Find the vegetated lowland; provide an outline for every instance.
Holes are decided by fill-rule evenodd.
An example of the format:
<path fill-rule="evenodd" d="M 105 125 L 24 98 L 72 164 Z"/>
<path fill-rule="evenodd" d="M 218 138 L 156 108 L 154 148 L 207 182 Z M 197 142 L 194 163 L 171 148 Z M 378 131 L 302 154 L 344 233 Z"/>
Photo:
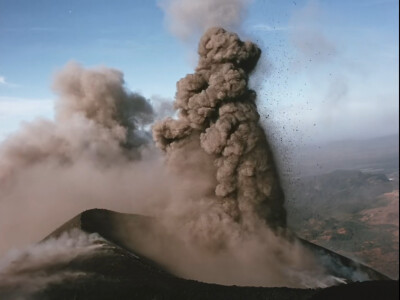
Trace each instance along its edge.
<path fill-rule="evenodd" d="M 393 135 L 370 140 L 338 142 L 323 146 L 307 147 L 297 153 L 295 167 L 300 175 L 295 181 L 288 185 L 287 192 L 290 225 L 300 237 L 366 264 L 394 279 L 398 279 L 399 275 L 399 154 L 398 135 Z"/>

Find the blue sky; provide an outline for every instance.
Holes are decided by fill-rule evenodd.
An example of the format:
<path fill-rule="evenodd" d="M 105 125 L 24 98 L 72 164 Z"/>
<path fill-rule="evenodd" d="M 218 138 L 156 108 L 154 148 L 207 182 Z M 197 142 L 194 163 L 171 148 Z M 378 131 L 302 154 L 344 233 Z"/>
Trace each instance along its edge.
<path fill-rule="evenodd" d="M 257 41 L 265 54 L 252 82 L 259 94 L 259 106 L 265 125 L 273 127 L 279 134 L 292 139 L 299 138 L 306 141 L 322 141 L 346 138 L 365 138 L 398 132 L 398 77 L 399 51 L 398 28 L 398 1 L 384 0 L 319 0 L 284 1 L 280 0 L 253 0 L 248 6 L 248 12 L 239 31 L 241 37 Z M 0 0 L 0 140 L 18 128 L 21 121 L 29 121 L 39 116 L 51 118 L 53 101 L 56 97 L 51 90 L 52 75 L 69 61 L 74 60 L 88 67 L 103 65 L 121 70 L 125 75 L 126 86 L 131 90 L 142 93 L 146 97 L 160 96 L 173 100 L 177 80 L 193 70 L 195 45 L 179 41 L 169 32 L 164 20 L 164 14 L 157 1 L 145 0 L 73 0 L 65 1 L 43 0 Z"/>

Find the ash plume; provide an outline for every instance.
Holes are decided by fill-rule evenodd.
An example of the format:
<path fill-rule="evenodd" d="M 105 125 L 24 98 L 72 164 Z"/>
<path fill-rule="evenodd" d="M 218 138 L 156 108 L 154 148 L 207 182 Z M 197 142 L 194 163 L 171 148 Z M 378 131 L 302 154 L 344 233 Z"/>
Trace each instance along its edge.
<path fill-rule="evenodd" d="M 262 52 L 254 43 L 241 41 L 237 35 L 220 28 L 211 28 L 203 36 L 199 45 L 199 62 L 194 74 L 190 74 L 178 82 L 175 106 L 179 116 L 154 123 L 153 132 L 154 144 L 147 129 L 153 121 L 161 119 L 154 112 L 167 113 L 170 109 L 161 105 L 154 110 L 146 99 L 125 89 L 122 72 L 109 68 L 86 69 L 75 63 L 69 63 L 56 77 L 53 87 L 58 96 L 55 120 L 39 120 L 23 126 L 21 130 L 6 140 L 0 148 L 0 236 L 8 236 L 6 241 L 0 241 L 0 252 L 38 240 L 66 220 L 86 209 L 103 208 L 129 213 L 137 213 L 153 216 L 158 220 L 151 232 L 132 227 L 130 232 L 121 233 L 131 246 L 179 276 L 216 283 L 247 285 L 306 287 L 333 285 L 336 281 L 319 266 L 310 252 L 292 239 L 286 229 L 286 214 L 284 206 L 284 197 L 274 159 L 264 131 L 260 125 L 256 102 L 256 93 L 248 88 L 248 79 Z"/>
<path fill-rule="evenodd" d="M 145 128 L 154 118 L 153 108 L 146 99 L 140 95 L 128 92 L 125 88 L 122 73 L 117 70 L 103 67 L 91 69 L 86 69 L 76 63 L 69 63 L 55 76 L 53 88 L 59 97 L 55 103 L 55 120 L 40 119 L 23 125 L 20 130 L 12 135 L 0 145 L 0 235 L 9 237 L 0 241 L 0 253 L 2 254 L 12 246 L 19 247 L 39 239 L 62 222 L 83 210 L 99 206 L 120 211 L 132 211 L 133 207 L 141 211 L 136 204 L 141 201 L 132 201 L 132 195 L 138 194 L 149 199 L 154 198 L 154 193 L 147 187 L 155 183 L 162 190 L 161 171 L 155 171 L 160 164 L 156 153 L 151 150 L 152 145 L 151 136 Z"/>
<path fill-rule="evenodd" d="M 145 98 L 137 94 L 128 93 L 124 88 L 124 83 L 122 73 L 114 69 L 100 68 L 96 70 L 86 70 L 76 63 L 70 63 L 56 76 L 53 87 L 59 98 L 56 104 L 55 122 L 42 120 L 30 124 L 3 144 L 0 150 L 0 182 L 4 181 L 15 172 L 31 165 L 37 164 L 45 160 L 50 160 L 62 164 L 71 163 L 80 156 L 84 156 L 102 163 L 113 162 L 120 157 L 127 155 L 131 157 L 140 155 L 138 151 L 132 151 L 133 145 L 137 148 L 150 140 L 141 131 L 142 127 L 153 120 L 153 111 L 151 106 Z"/>
<path fill-rule="evenodd" d="M 261 50 L 253 43 L 241 41 L 235 33 L 228 32 L 222 28 L 215 27 L 208 30 L 201 39 L 198 47 L 199 61 L 194 74 L 189 74 L 178 82 L 174 105 L 178 112 L 178 118 L 168 118 L 153 125 L 153 137 L 157 146 L 164 151 L 166 168 L 176 180 L 175 192 L 160 219 L 162 226 L 150 235 L 151 239 L 140 232 L 135 233 L 136 246 L 152 258 L 182 277 L 223 284 L 304 287 L 326 286 L 336 283 L 334 278 L 325 274 L 323 269 L 315 261 L 313 255 L 292 239 L 286 229 L 286 213 L 284 205 L 284 197 L 274 159 L 264 131 L 260 125 L 256 102 L 256 93 L 248 88 L 248 79 L 261 54 Z"/>
<path fill-rule="evenodd" d="M 199 145 L 207 155 L 206 159 L 212 162 L 215 168 L 217 184 L 211 201 L 218 202 L 227 216 L 249 228 L 255 217 L 265 220 L 272 228 L 286 227 L 286 214 L 284 206 L 284 197 L 273 157 L 264 132 L 259 123 L 259 116 L 256 105 L 256 93 L 248 88 L 248 79 L 260 56 L 261 50 L 252 42 L 242 42 L 236 34 L 228 32 L 221 28 L 211 28 L 203 36 L 199 45 L 199 61 L 195 74 L 189 74 L 178 82 L 175 105 L 179 112 L 179 119 L 170 118 L 153 126 L 153 136 L 158 146 L 165 151 L 171 165 L 183 164 L 175 161 L 183 158 L 174 152 L 183 152 L 190 156 L 191 149 L 199 150 L 193 144 Z M 198 165 L 205 164 L 199 160 Z"/>

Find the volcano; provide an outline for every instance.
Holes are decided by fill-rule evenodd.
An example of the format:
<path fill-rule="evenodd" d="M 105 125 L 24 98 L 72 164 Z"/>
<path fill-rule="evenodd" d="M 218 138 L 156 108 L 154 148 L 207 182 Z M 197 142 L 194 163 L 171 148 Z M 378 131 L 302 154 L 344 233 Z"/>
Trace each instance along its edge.
<path fill-rule="evenodd" d="M 144 212 L 152 216 L 131 215 L 98 209 L 85 211 L 69 221 L 38 243 L 18 251 L 11 251 L 0 263 L 0 299 L 306 299 L 349 298 L 381 299 L 398 295 L 394 290 L 399 284 L 368 267 L 296 237 L 287 227 L 285 198 L 277 164 L 268 137 L 269 130 L 261 125 L 256 92 L 249 88 L 249 79 L 261 55 L 261 49 L 250 41 L 242 41 L 237 34 L 214 26 L 204 33 L 198 47 L 199 60 L 194 72 L 178 81 L 174 105 L 177 114 L 159 121 L 149 101 L 140 95 L 126 91 L 122 72 L 109 68 L 86 69 L 75 63 L 69 64 L 56 76 L 54 88 L 59 97 L 54 121 L 40 120 L 29 125 L 17 135 L 9 139 L 0 150 L 0 187 L 5 189 L 9 205 L 19 213 L 26 211 L 29 218 L 34 207 L 40 217 L 31 222 L 0 209 L 2 224 L 6 224 L 5 235 L 24 235 L 27 226 L 37 226 L 51 211 L 54 216 L 61 206 L 86 203 L 84 207 L 109 207 L 126 212 Z M 32 205 L 19 206 L 32 198 Z M 152 138 L 147 130 L 152 123 Z"/>
<path fill-rule="evenodd" d="M 398 281 L 391 280 L 384 275 L 368 267 L 304 240 L 300 241 L 312 251 L 332 274 L 343 279 L 343 283 L 332 287 L 315 289 L 303 289 L 280 287 L 257 287 L 227 286 L 200 282 L 177 277 L 164 267 L 144 253 L 140 246 L 135 247 L 135 234 L 141 231 L 146 231 L 150 237 L 158 222 L 153 218 L 139 215 L 125 214 L 102 209 L 91 209 L 83 212 L 70 220 L 43 239 L 38 245 L 61 239 L 64 235 L 69 234 L 69 244 L 80 238 L 79 232 L 99 237 L 93 242 L 97 246 L 85 255 L 76 255 L 62 261 L 56 260 L 37 269 L 33 265 L 25 262 L 33 257 L 21 256 L 23 268 L 18 271 L 15 276 L 26 279 L 13 281 L 8 278 L 0 281 L 0 299 L 26 299 L 27 295 L 29 299 L 398 299 Z M 59 274 L 79 274 L 56 281 L 27 290 L 27 278 L 53 278 Z M 363 273 L 369 276 L 369 281 L 358 282 L 353 279 L 355 273 Z M 125 236 L 126 231 L 130 231 L 132 239 L 128 241 Z"/>

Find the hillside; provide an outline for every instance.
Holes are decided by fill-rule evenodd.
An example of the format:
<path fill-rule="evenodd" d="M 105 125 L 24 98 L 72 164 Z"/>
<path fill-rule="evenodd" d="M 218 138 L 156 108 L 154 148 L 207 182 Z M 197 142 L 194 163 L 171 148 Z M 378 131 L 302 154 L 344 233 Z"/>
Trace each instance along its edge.
<path fill-rule="evenodd" d="M 23 252 L 14 256 L 9 265 L 8 273 L 0 273 L 0 299 L 75 299 L 95 300 L 110 299 L 268 299 L 274 300 L 287 299 L 354 299 L 361 294 L 365 299 L 398 299 L 398 281 L 383 280 L 385 277 L 372 270 L 363 269 L 378 280 L 336 286 L 324 289 L 308 289 L 245 287 L 216 285 L 178 278 L 141 254 L 127 247 L 120 238 L 121 226 L 134 225 L 141 229 L 152 224 L 153 220 L 146 217 L 116 213 L 104 210 L 89 210 L 77 216 L 56 230 L 37 245 L 32 246 L 29 252 Z M 316 251 L 323 251 L 337 262 L 357 266 L 353 263 L 317 246 Z M 308 243 L 309 248 L 314 246 Z"/>
<path fill-rule="evenodd" d="M 299 147 L 290 154 L 296 176 L 302 177 L 329 173 L 336 170 L 360 170 L 364 172 L 372 173 L 397 174 L 398 179 L 399 163 L 399 135 L 394 135 L 386 136 L 363 140 L 345 140 Z"/>
<path fill-rule="evenodd" d="M 338 170 L 331 173 L 300 178 L 292 187 L 290 194 L 289 220 L 292 227 L 296 229 L 298 235 L 319 245 L 326 247 L 344 255 L 363 262 L 393 278 L 398 278 L 399 270 L 399 257 L 398 250 L 399 234 L 398 183 L 389 180 L 385 174 L 379 173 L 368 173 L 352 170 Z"/>

